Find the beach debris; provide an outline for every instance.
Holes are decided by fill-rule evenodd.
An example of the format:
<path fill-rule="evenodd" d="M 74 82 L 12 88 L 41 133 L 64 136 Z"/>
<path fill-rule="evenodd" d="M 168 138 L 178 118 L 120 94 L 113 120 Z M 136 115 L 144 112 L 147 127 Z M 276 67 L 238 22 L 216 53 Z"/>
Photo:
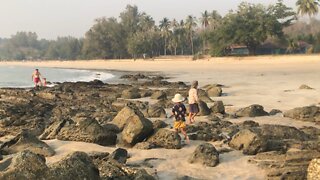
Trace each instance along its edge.
<path fill-rule="evenodd" d="M 198 163 L 202 164 L 206 166 L 213 167 L 218 165 L 219 163 L 219 153 L 213 145 L 208 143 L 205 143 L 198 146 L 191 156 L 188 161 L 190 163 Z"/>

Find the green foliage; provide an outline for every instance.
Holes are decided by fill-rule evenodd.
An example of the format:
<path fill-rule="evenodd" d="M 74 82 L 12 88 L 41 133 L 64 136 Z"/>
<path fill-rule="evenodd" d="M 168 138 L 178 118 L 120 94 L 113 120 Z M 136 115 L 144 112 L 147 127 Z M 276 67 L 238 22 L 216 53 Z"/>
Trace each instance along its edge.
<path fill-rule="evenodd" d="M 317 0 L 298 0 L 296 3 L 296 4 L 298 7 L 298 14 L 303 15 L 308 15 L 310 17 L 316 15 L 319 11 L 319 1 Z"/>
<path fill-rule="evenodd" d="M 269 7 L 266 7 L 260 4 L 252 4 L 244 2 L 240 4 L 237 11 L 228 13 L 222 20 L 221 25 L 211 33 L 211 43 L 214 55 L 225 55 L 227 47 L 233 44 L 238 44 L 247 46 L 250 54 L 255 54 L 257 47 L 262 43 L 270 36 L 274 36 L 279 38 L 283 37 L 283 33 L 282 28 L 290 24 L 293 19 L 294 13 L 291 8 L 286 7 L 280 0 L 277 4 Z"/>

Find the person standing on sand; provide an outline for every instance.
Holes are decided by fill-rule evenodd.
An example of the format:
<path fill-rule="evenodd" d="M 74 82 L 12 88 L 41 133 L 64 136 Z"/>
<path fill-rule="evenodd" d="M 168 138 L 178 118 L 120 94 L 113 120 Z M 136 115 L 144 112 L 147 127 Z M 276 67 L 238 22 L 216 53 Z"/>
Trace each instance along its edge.
<path fill-rule="evenodd" d="M 191 87 L 188 94 L 189 94 L 188 102 L 189 104 L 189 118 L 188 120 L 190 124 L 191 124 L 195 122 L 195 116 L 199 113 L 199 109 L 198 102 L 199 101 L 198 94 L 198 81 L 193 81 L 191 85 Z"/>
<path fill-rule="evenodd" d="M 175 117 L 174 128 L 177 133 L 179 133 L 180 130 L 183 135 L 188 144 L 189 142 L 189 138 L 186 132 L 185 127 L 186 129 L 185 118 L 186 112 L 186 108 L 182 102 L 186 99 L 179 94 L 175 94 L 174 98 L 172 100 L 175 104 L 172 109 L 172 115 Z"/>
<path fill-rule="evenodd" d="M 41 74 L 38 69 L 35 69 L 35 70 L 32 75 L 32 80 L 35 84 L 35 88 L 36 87 L 40 86 L 41 82 L 41 78 L 40 80 Z"/>

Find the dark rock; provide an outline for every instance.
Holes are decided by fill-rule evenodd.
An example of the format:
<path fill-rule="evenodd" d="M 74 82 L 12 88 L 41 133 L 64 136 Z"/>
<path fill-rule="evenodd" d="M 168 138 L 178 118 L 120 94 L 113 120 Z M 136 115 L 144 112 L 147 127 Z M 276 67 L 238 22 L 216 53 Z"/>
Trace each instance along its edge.
<path fill-rule="evenodd" d="M 219 154 L 215 147 L 212 144 L 206 143 L 198 146 L 189 159 L 189 163 L 200 163 L 206 166 L 213 167 L 219 164 Z"/>
<path fill-rule="evenodd" d="M 8 180 L 23 179 L 39 179 L 44 178 L 49 169 L 46 165 L 44 156 L 35 154 L 30 151 L 26 150 L 18 153 L 14 156 L 12 160 L 1 163 L 0 167 L 2 167 L 3 171 L 0 171 L 0 179 Z"/>
<path fill-rule="evenodd" d="M 237 134 L 233 136 L 231 141 L 229 142 L 229 146 L 238 150 L 243 150 L 244 155 L 245 154 L 252 155 L 256 154 L 260 152 L 265 152 L 267 149 L 267 142 L 258 132 L 248 129 L 242 129 L 244 130 L 240 130 Z"/>
<path fill-rule="evenodd" d="M 97 158 L 93 159 L 95 165 L 98 167 L 100 174 L 101 179 L 115 179 L 119 180 L 136 179 L 134 178 L 140 179 L 153 180 L 155 179 L 144 170 L 142 169 L 138 169 L 127 167 L 113 159 L 106 157 L 100 157 L 102 158 Z"/>
<path fill-rule="evenodd" d="M 35 136 L 29 132 L 25 130 L 22 131 L 22 132 L 12 139 L 8 141 L 3 143 L 0 147 L 0 151 L 4 151 L 9 154 L 12 154 L 20 152 L 24 150 L 28 150 L 34 153 L 42 155 L 47 157 L 49 156 L 53 156 L 55 153 L 55 151 L 45 143 L 41 141 Z"/>
<path fill-rule="evenodd" d="M 268 116 L 269 114 L 265 111 L 264 110 L 263 106 L 259 105 L 251 105 L 251 106 L 244 108 L 239 109 L 236 113 L 236 116 L 241 117 L 251 117 L 264 116 Z"/>
<path fill-rule="evenodd" d="M 162 100 L 166 100 L 167 98 L 167 94 L 163 91 L 158 91 L 154 92 L 151 96 L 151 99 Z"/>
<path fill-rule="evenodd" d="M 295 108 L 291 110 L 286 111 L 284 114 L 285 117 L 287 117 L 299 120 L 307 121 L 311 121 L 320 122 L 320 107 L 316 106 L 304 106 L 306 107 L 301 107 Z"/>
<path fill-rule="evenodd" d="M 56 163 L 52 164 L 49 166 L 50 170 L 46 179 L 80 179 L 95 180 L 100 179 L 99 172 L 99 171 L 90 158 L 86 153 L 82 152 L 75 152 L 71 154 L 70 154 L 61 160 Z"/>
<path fill-rule="evenodd" d="M 210 110 L 205 102 L 201 101 L 200 100 L 198 106 L 199 104 L 199 108 L 200 110 L 199 115 L 204 116 L 211 114 L 211 110 Z"/>
<path fill-rule="evenodd" d="M 283 112 L 282 111 L 277 109 L 272 109 L 269 113 L 270 117 L 271 116 L 278 114 Z"/>
<path fill-rule="evenodd" d="M 154 118 L 165 118 L 167 117 L 165 109 L 162 107 L 157 105 L 154 105 L 150 106 L 147 110 L 147 112 L 145 116 L 147 117 Z"/>
<path fill-rule="evenodd" d="M 205 90 L 199 89 L 198 90 L 198 94 L 199 100 L 203 101 L 208 103 L 213 101 L 209 96 Z"/>
<path fill-rule="evenodd" d="M 134 99 L 141 98 L 141 96 L 138 88 L 129 88 L 131 89 L 124 90 L 122 93 L 121 97 L 125 99 Z"/>
<path fill-rule="evenodd" d="M 216 113 L 225 114 L 225 109 L 224 105 L 222 101 L 215 101 L 212 107 L 210 108 L 213 113 Z"/>
<path fill-rule="evenodd" d="M 168 126 L 168 124 L 161 120 L 157 120 L 153 122 L 153 129 L 157 129 L 164 128 Z"/>
<path fill-rule="evenodd" d="M 209 121 L 212 121 L 217 122 L 222 120 L 218 117 L 219 116 L 214 115 L 210 115 L 208 118 Z"/>
<path fill-rule="evenodd" d="M 168 149 L 179 149 L 182 147 L 181 143 L 181 139 L 178 133 L 175 132 L 167 129 L 158 129 L 147 141 L 157 146 L 158 147 L 162 147 Z"/>
<path fill-rule="evenodd" d="M 274 151 L 284 151 L 290 146 L 291 142 L 297 142 L 306 141 L 310 139 L 310 137 L 302 131 L 301 131 L 296 128 L 287 126 L 275 125 L 263 125 L 260 127 L 254 127 L 242 129 L 236 134 L 232 138 L 232 139 L 229 143 L 230 147 L 234 148 L 238 150 L 242 150 L 244 154 L 254 155 L 261 152 Z"/>
<path fill-rule="evenodd" d="M 262 168 L 264 169 L 269 179 L 307 179 L 307 170 L 311 160 L 320 157 L 320 153 L 317 151 L 306 151 L 294 150 L 290 150 L 285 153 L 281 152 L 274 152 L 276 151 L 270 152 L 260 153 L 250 159 L 249 162 L 258 164 Z"/>
<path fill-rule="evenodd" d="M 46 130 L 41 136 L 42 139 L 54 139 L 56 138 L 60 140 L 73 141 L 78 141 L 94 143 L 105 146 L 111 145 L 115 145 L 116 143 L 117 136 L 115 132 L 109 131 L 101 126 L 96 120 L 83 116 L 80 114 L 73 118 L 73 120 L 66 120 L 58 121 L 54 123 L 48 128 Z"/>
<path fill-rule="evenodd" d="M 222 90 L 221 85 L 215 84 L 209 84 L 211 85 L 207 85 L 203 87 L 210 97 L 218 97 L 222 95 Z"/>
<path fill-rule="evenodd" d="M 247 127 L 258 127 L 259 125 L 260 124 L 256 122 L 251 120 L 247 120 L 243 122 L 242 125 L 242 126 Z"/>
<path fill-rule="evenodd" d="M 200 179 L 188 176 L 180 176 L 182 177 L 178 177 L 174 180 L 202 180 Z"/>
<path fill-rule="evenodd" d="M 119 148 L 118 147 L 115 151 L 110 154 L 110 158 L 111 158 L 117 161 L 122 164 L 125 164 L 127 160 L 128 154 L 127 150 L 125 149 Z"/>
<path fill-rule="evenodd" d="M 154 148 L 155 148 L 157 147 L 153 144 L 149 142 L 140 142 L 142 143 L 137 143 L 134 147 L 134 148 L 139 149 L 146 150 Z"/>
<path fill-rule="evenodd" d="M 314 89 L 305 84 L 302 84 L 299 88 L 300 89 L 304 89 L 311 90 Z"/>

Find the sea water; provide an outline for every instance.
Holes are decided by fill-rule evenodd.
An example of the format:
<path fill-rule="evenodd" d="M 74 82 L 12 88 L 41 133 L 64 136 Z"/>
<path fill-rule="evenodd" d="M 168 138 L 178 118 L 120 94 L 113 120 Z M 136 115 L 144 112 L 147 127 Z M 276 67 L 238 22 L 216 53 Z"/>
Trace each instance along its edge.
<path fill-rule="evenodd" d="M 42 78 L 46 78 L 50 82 L 70 82 L 83 81 L 88 82 L 97 79 L 106 82 L 114 77 L 114 75 L 110 73 L 106 72 L 86 70 L 69 69 L 49 68 L 38 68 L 42 76 Z M 34 86 L 32 79 L 32 74 L 36 68 L 31 67 L 13 66 L 0 66 L 0 87 L 30 87 Z"/>

